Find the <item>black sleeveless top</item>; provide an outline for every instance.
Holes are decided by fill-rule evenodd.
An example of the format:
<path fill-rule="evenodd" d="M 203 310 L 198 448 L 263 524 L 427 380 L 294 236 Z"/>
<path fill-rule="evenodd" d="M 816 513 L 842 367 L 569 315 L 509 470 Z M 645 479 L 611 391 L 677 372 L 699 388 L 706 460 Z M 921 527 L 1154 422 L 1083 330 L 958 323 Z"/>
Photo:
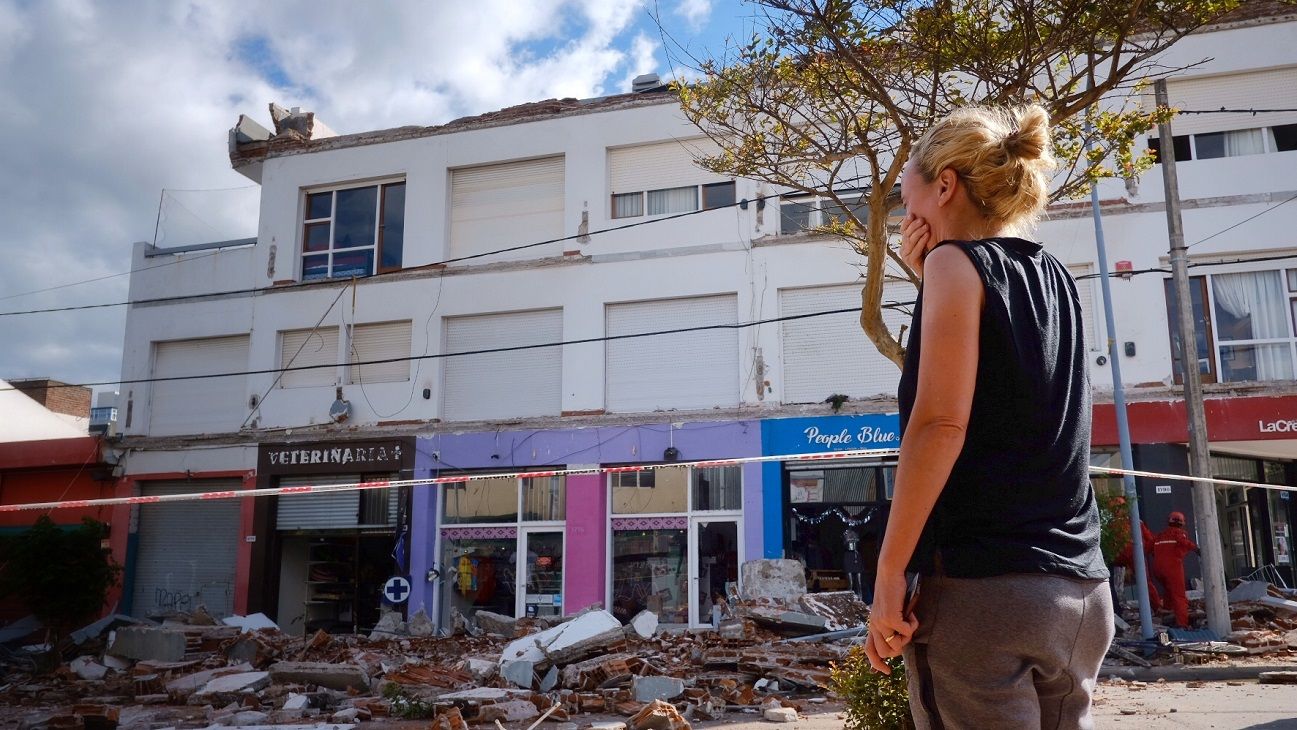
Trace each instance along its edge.
<path fill-rule="evenodd" d="M 1014 237 L 952 242 L 970 257 L 985 287 L 976 384 L 965 443 L 928 520 L 910 567 L 919 573 L 933 574 L 938 553 L 942 572 L 956 578 L 979 578 L 1014 573 L 1043 573 L 1089 579 L 1109 577 L 1101 555 L 1097 505 L 1087 471 L 1091 429 L 1091 395 L 1080 307 L 1075 284 L 1065 267 L 1038 244 Z M 920 359 L 923 292 L 920 288 L 898 391 L 900 422 L 903 435 L 915 401 Z"/>

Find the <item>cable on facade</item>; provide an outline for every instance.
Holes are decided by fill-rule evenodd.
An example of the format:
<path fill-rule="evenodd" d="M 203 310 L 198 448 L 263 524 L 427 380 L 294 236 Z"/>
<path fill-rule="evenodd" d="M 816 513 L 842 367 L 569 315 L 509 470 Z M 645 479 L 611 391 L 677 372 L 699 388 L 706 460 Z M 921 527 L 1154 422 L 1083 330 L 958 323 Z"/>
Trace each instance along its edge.
<path fill-rule="evenodd" d="M 1297 109 L 1229 109 L 1222 107 L 1223 108 L 1208 110 L 1191 110 L 1177 109 L 1176 114 L 1205 114 L 1228 113 L 1240 113 L 1254 115 L 1268 113 L 1286 113 L 1297 112 Z"/>
<path fill-rule="evenodd" d="M 503 248 L 404 268 L 395 271 L 381 272 L 352 278 L 357 281 L 364 281 L 424 270 L 440 268 L 450 264 L 564 242 L 675 220 L 705 213 L 739 207 L 785 196 L 788 192 L 781 192 L 712 207 L 678 213 L 593 231 Z M 0 317 L 63 312 L 89 309 L 162 303 L 202 299 L 208 297 L 275 293 L 302 288 L 323 287 L 339 283 L 339 279 L 324 279 L 306 282 L 297 282 L 276 286 L 151 298 L 127 301 L 14 311 L 0 312 Z M 834 181 L 834 187 L 859 182 L 864 176 Z M 85 282 L 75 282 L 54 288 L 72 286 Z M 160 264 L 150 269 L 171 264 Z M 146 270 L 142 268 L 127 273 Z"/>
<path fill-rule="evenodd" d="M 772 323 L 849 313 L 858 315 L 860 308 L 844 308 L 728 324 L 716 324 L 619 335 L 609 335 L 554 342 L 483 349 L 451 353 L 442 353 L 320 365 L 308 365 L 229 372 L 111 381 L 103 381 L 74 384 L 49 384 L 49 388 L 64 388 L 152 383 L 272 374 L 304 370 L 372 365 L 518 351 L 666 335 L 715 330 L 738 330 Z M 889 302 L 882 305 L 883 309 L 900 309 L 910 306 L 915 302 Z M 1 392 L 18 388 L 0 388 Z"/>
<path fill-rule="evenodd" d="M 1253 220 L 1297 199 L 1297 193 L 1290 197 L 1228 227 L 1197 241 L 1185 248 L 1191 248 L 1207 241 Z"/>

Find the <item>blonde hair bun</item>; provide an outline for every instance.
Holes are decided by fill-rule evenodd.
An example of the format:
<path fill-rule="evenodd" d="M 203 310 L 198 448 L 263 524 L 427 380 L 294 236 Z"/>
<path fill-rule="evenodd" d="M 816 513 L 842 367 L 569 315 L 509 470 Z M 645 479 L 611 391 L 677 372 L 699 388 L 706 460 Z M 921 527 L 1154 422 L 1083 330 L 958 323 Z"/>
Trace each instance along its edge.
<path fill-rule="evenodd" d="M 942 170 L 949 168 L 958 174 L 971 200 L 987 218 L 1005 228 L 1021 233 L 1032 227 L 1048 201 L 1050 176 L 1055 164 L 1051 141 L 1048 112 L 1039 105 L 1033 104 L 1016 108 L 968 107 L 959 109 L 936 122 L 916 144 L 911 153 L 911 160 L 926 180 L 933 181 Z"/>
<path fill-rule="evenodd" d="M 1004 147 L 1009 156 L 1024 160 L 1036 160 L 1044 156 L 1050 145 L 1049 121 L 1047 112 L 1040 105 L 1032 105 L 1010 112 L 1016 119 L 1016 124 L 1004 138 Z"/>

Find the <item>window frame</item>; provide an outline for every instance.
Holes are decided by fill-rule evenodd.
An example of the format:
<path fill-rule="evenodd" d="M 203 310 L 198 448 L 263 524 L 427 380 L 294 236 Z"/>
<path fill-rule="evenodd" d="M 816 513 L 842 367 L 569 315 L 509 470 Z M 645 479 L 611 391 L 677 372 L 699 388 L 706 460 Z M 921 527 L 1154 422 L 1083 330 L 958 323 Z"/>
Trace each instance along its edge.
<path fill-rule="evenodd" d="M 368 276 L 402 270 L 403 262 L 395 266 L 383 266 L 384 245 L 387 226 L 385 222 L 388 200 L 388 192 L 391 187 L 407 187 L 407 176 L 401 175 L 362 181 L 350 181 L 329 185 L 305 187 L 300 190 L 299 240 L 297 251 L 298 281 L 314 281 L 341 280 L 352 277 L 333 275 L 334 255 L 340 253 L 345 254 L 366 251 L 373 252 Z M 335 248 L 334 239 L 337 228 L 337 197 L 339 192 L 375 188 L 374 223 L 374 241 L 370 245 Z M 317 251 L 308 251 L 306 245 L 311 228 L 322 224 L 328 225 L 328 240 L 325 248 Z M 310 197 L 321 194 L 329 194 L 330 209 L 328 218 L 309 218 Z M 306 278 L 306 259 L 323 256 L 326 260 L 326 275 Z M 402 260 L 404 252 L 405 209 L 403 205 L 402 216 Z"/>
<path fill-rule="evenodd" d="M 733 205 L 738 201 L 737 180 L 732 178 L 725 181 L 634 191 L 620 192 L 612 192 L 609 196 L 609 215 L 611 220 L 622 220 L 643 217 L 653 219 L 686 213 L 719 209 Z M 660 213 L 648 213 L 649 204 L 648 199 L 650 193 L 687 189 L 694 189 L 694 207 L 689 210 Z M 713 189 L 726 186 L 732 190 L 732 202 L 708 206 L 706 201 L 708 188 Z M 638 214 L 617 215 L 617 205 L 618 199 L 628 198 L 637 195 L 639 199 Z"/>
<path fill-rule="evenodd" d="M 837 192 L 839 198 L 847 197 L 848 202 L 853 195 L 856 201 L 846 209 L 840 209 L 835 201 L 825 195 L 811 195 L 795 192 L 781 194 L 779 198 L 780 211 L 778 236 L 814 235 L 817 229 L 829 224 L 829 218 L 826 214 L 830 208 L 865 213 L 867 217 L 860 222 L 866 223 L 869 210 L 867 198 L 870 191 L 866 188 L 848 188 Z M 785 204 L 810 205 L 807 227 L 798 230 L 785 232 L 783 228 L 784 218 L 782 210 Z M 898 225 L 904 215 L 904 207 L 898 204 L 888 215 L 887 225 Z"/>

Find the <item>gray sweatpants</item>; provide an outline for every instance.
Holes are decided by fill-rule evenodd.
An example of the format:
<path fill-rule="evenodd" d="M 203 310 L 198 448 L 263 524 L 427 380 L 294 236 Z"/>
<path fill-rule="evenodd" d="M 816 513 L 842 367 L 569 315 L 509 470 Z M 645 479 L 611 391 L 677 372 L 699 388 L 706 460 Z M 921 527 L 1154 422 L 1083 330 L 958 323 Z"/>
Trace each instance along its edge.
<path fill-rule="evenodd" d="M 919 730 L 947 728 L 1050 729 L 1092 728 L 1091 700 L 1100 664 L 1114 635 L 1112 603 L 1107 582 L 1046 575 L 1014 574 L 983 579 L 958 579 L 940 575 L 924 577 L 916 610 L 919 626 L 914 639 L 904 650 L 911 709 Z"/>

